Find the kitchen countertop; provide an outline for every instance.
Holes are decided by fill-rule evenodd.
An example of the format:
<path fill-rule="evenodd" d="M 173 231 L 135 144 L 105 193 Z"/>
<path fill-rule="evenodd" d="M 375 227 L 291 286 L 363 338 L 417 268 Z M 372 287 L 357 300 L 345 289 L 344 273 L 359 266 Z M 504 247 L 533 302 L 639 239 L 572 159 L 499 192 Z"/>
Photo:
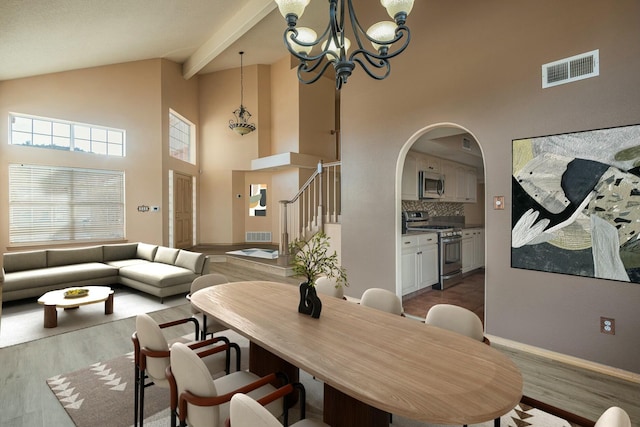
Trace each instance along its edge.
<path fill-rule="evenodd" d="M 484 228 L 484 224 L 466 224 L 463 227 L 463 229 L 482 228 Z"/>
<path fill-rule="evenodd" d="M 404 232 L 406 233 L 402 233 L 402 236 L 412 236 L 424 234 L 437 234 L 437 233 L 431 230 L 427 230 L 421 231 L 423 230 L 411 230 L 409 231 Z"/>

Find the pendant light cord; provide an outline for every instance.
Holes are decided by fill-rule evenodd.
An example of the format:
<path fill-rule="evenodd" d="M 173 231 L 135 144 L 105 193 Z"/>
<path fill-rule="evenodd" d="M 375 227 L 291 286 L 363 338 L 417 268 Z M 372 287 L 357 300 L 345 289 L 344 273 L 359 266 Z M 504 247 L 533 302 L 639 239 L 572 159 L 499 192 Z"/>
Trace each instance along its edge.
<path fill-rule="evenodd" d="M 241 68 L 240 72 L 241 76 L 241 108 L 243 105 L 243 56 L 244 52 L 242 51 L 238 53 L 240 53 L 241 61 Z"/>

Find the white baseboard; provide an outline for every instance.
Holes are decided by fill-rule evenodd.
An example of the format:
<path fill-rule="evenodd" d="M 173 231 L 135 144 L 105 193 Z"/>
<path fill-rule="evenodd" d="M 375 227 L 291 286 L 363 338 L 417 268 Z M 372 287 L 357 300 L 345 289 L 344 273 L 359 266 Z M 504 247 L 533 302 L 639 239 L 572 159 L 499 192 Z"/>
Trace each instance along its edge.
<path fill-rule="evenodd" d="M 613 367 L 595 362 L 537 347 L 511 340 L 487 334 L 487 338 L 493 343 L 520 351 L 533 354 L 580 368 L 590 370 L 601 374 L 610 376 L 634 383 L 640 384 L 640 374 Z"/>

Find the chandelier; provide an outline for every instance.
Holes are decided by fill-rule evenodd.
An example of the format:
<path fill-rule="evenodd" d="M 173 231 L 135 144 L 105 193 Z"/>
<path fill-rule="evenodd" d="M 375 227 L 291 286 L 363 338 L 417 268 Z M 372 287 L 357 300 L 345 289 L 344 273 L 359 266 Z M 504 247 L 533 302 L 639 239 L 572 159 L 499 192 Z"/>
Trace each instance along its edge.
<path fill-rule="evenodd" d="M 255 130 L 256 128 L 255 124 L 249 122 L 251 115 L 248 110 L 247 111 L 243 105 L 243 64 L 242 59 L 244 52 L 239 52 L 240 58 L 240 90 L 241 97 L 240 107 L 233 112 L 235 119 L 229 120 L 229 128 L 233 130 L 241 136 L 249 133 Z"/>
<path fill-rule="evenodd" d="M 336 86 L 338 90 L 346 83 L 357 62 L 370 77 L 379 80 L 386 78 L 390 72 L 390 59 L 404 51 L 410 40 L 410 32 L 405 23 L 415 0 L 379 0 L 393 21 L 382 21 L 373 25 L 365 32 L 358 21 L 351 0 L 329 0 L 329 21 L 323 33 L 318 37 L 316 32 L 310 28 L 296 26 L 310 0 L 275 0 L 287 24 L 284 34 L 285 45 L 292 54 L 301 61 L 297 72 L 299 81 L 306 84 L 315 83 L 324 73 L 330 64 L 334 65 L 336 76 Z M 346 17 L 358 48 L 348 54 L 351 42 L 345 35 L 345 21 Z M 322 52 L 312 55 L 312 49 L 319 44 Z M 372 45 L 373 51 L 367 50 L 364 45 L 368 41 Z M 389 49 L 394 46 L 394 50 Z"/>

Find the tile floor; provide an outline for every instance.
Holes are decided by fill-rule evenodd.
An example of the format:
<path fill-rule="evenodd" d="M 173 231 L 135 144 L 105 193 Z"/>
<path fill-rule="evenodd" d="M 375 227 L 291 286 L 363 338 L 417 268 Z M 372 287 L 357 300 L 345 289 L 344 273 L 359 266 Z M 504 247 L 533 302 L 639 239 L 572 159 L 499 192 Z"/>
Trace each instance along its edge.
<path fill-rule="evenodd" d="M 403 306 L 406 313 L 423 318 L 425 317 L 428 310 L 431 306 L 442 303 L 455 304 L 466 308 L 474 312 L 484 321 L 484 283 L 485 273 L 484 269 L 480 269 L 464 278 L 463 281 L 442 291 L 436 290 L 428 290 L 407 295 L 403 299 Z"/>

